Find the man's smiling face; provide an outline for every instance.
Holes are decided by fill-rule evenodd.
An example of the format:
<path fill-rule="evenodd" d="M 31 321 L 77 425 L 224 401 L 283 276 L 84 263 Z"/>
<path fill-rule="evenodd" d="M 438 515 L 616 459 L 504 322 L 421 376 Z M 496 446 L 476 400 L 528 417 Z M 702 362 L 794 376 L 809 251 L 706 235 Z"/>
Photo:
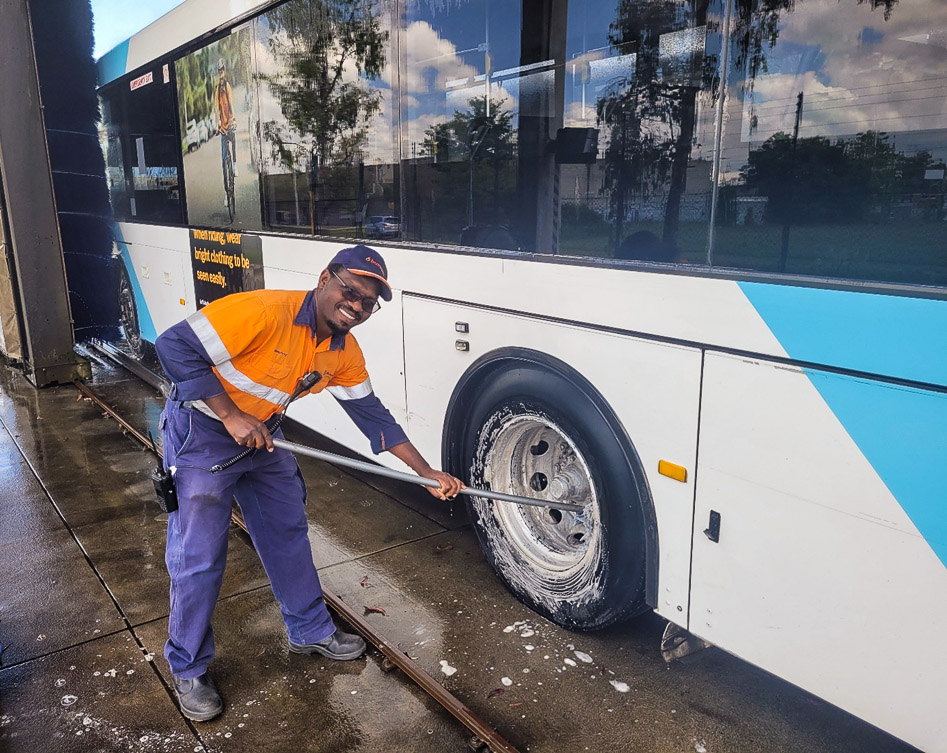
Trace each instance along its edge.
<path fill-rule="evenodd" d="M 365 307 L 361 300 L 349 301 L 345 296 L 346 288 L 355 291 L 361 299 L 368 298 L 377 301 L 381 283 L 371 278 L 353 274 L 344 269 L 334 274 L 326 269 L 320 277 L 316 305 L 317 321 L 322 321 L 334 335 L 345 335 L 351 328 L 368 319 L 372 312 L 372 307 Z"/>

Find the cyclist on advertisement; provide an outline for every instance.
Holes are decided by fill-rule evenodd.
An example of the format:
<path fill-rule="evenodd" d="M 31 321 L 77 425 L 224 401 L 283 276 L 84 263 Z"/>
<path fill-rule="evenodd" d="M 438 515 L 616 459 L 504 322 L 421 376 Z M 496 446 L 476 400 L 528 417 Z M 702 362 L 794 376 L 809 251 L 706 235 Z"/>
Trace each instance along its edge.
<path fill-rule="evenodd" d="M 232 100 L 232 90 L 227 77 L 227 68 L 224 59 L 220 58 L 217 63 L 217 68 L 219 80 L 216 89 L 216 103 L 218 131 L 221 135 L 221 154 L 225 191 L 233 189 L 228 184 L 228 179 L 226 166 L 227 150 L 229 145 L 232 168 L 234 178 L 238 175 L 236 152 L 236 122 Z"/>

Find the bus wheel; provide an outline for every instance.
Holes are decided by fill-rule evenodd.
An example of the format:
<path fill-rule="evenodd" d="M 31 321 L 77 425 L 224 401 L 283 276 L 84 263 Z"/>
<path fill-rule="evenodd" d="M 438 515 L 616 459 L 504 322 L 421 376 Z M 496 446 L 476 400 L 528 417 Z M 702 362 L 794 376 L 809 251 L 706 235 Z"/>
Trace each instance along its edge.
<path fill-rule="evenodd" d="M 571 629 L 594 630 L 621 621 L 645 610 L 645 532 L 637 475 L 612 428 L 591 399 L 563 376 L 536 366 L 522 366 L 494 375 L 485 381 L 471 405 L 470 420 L 464 433 L 465 457 L 470 458 L 470 486 L 526 496 L 582 504 L 584 511 L 577 513 L 470 498 L 469 506 L 474 527 L 487 559 L 498 576 L 520 600 L 555 623 Z"/>
<path fill-rule="evenodd" d="M 142 340 L 138 322 L 137 309 L 131 284 L 126 269 L 120 268 L 119 290 L 120 328 L 127 348 L 134 357 L 138 358 L 142 357 Z"/>

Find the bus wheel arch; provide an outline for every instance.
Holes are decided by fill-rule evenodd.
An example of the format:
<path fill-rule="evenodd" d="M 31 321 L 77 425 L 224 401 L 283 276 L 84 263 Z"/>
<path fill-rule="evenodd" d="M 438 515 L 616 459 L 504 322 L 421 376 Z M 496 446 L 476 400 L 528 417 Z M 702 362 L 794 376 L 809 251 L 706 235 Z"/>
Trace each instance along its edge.
<path fill-rule="evenodd" d="M 469 507 L 474 527 L 489 563 L 506 586 L 523 602 L 558 624 L 574 629 L 594 630 L 627 619 L 656 604 L 658 553 L 656 516 L 644 472 L 630 438 L 601 394 L 574 368 L 545 354 L 521 348 L 504 348 L 485 355 L 470 366 L 456 386 L 448 407 L 443 436 L 443 467 L 477 486 L 481 484 L 523 495 L 586 498 L 588 513 L 578 516 L 537 508 L 471 500 Z M 516 462 L 494 463 L 500 455 Z"/>

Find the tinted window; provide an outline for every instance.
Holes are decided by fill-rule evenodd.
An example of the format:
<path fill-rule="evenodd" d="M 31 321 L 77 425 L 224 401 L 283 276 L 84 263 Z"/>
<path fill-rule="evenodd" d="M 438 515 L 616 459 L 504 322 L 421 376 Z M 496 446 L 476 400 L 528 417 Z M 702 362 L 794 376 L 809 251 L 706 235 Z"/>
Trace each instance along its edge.
<path fill-rule="evenodd" d="M 173 88 L 169 71 L 166 79 L 163 66 L 115 84 L 102 94 L 103 146 L 113 211 L 117 219 L 177 223 L 184 222 L 179 183 L 180 156 L 175 133 Z"/>
<path fill-rule="evenodd" d="M 294 0 L 271 11 L 255 21 L 255 59 L 260 106 L 261 158 L 264 172 L 263 189 L 265 223 L 273 228 L 349 237 L 362 237 L 368 217 L 399 209 L 397 157 L 392 118 L 391 56 L 391 4 L 375 1 L 333 0 L 317 4 L 304 0 Z"/>
<path fill-rule="evenodd" d="M 898 282 L 947 284 L 947 242 L 945 236 L 947 177 L 947 4 L 939 0 L 900 2 L 893 0 L 798 0 L 794 3 L 737 1 L 721 158 L 713 264 L 759 270 Z"/>
<path fill-rule="evenodd" d="M 621 0 L 617 3 L 591 2 L 570 5 L 565 82 L 565 125 L 599 129 L 599 151 L 594 165 L 563 165 L 559 175 L 562 212 L 561 248 L 566 251 L 649 261 L 702 263 L 706 260 L 708 227 L 711 209 L 715 104 L 719 96 L 721 2 Z"/>
<path fill-rule="evenodd" d="M 406 198 L 404 236 L 414 240 L 505 248 L 535 245 L 535 228 L 527 220 L 518 228 L 518 178 L 517 159 L 520 74 L 511 71 L 521 65 L 520 42 L 522 8 L 519 2 L 495 3 L 477 1 L 448 4 L 417 2 L 408 5 L 405 41 L 406 58 L 402 100 Z M 545 81 L 550 67 L 548 63 L 528 81 Z M 547 56 L 537 53 L 540 63 Z"/>
<path fill-rule="evenodd" d="M 380 0 L 291 0 L 176 63 L 180 142 L 173 141 L 168 87 L 158 80 L 133 92 L 112 87 L 103 98 L 111 125 L 105 129 L 112 199 L 122 216 L 178 217 L 176 150 L 184 155 L 190 224 L 229 225 L 353 237 L 397 239 L 504 249 L 886 281 L 947 283 L 947 245 L 942 239 L 947 189 L 947 4 L 937 0 L 521 0 L 515 2 L 408 0 L 403 7 Z M 229 141 L 219 134 L 222 118 L 232 124 Z M 237 167 L 228 193 L 227 158 Z"/>
<path fill-rule="evenodd" d="M 406 167 L 405 234 L 412 239 L 557 253 L 670 261 L 705 261 L 711 199 L 714 98 L 718 94 L 720 37 L 707 31 L 712 20 L 719 26 L 720 2 L 610 0 L 563 3 L 521 2 L 501 3 L 474 0 L 453 4 L 409 3 L 407 22 L 403 109 Z"/>
<path fill-rule="evenodd" d="M 130 216 L 129 196 L 130 186 L 126 184 L 124 149 L 125 140 L 122 135 L 121 113 L 123 112 L 120 91 L 114 87 L 100 95 L 101 126 L 99 132 L 101 145 L 105 159 L 107 181 L 112 209 L 116 219 L 127 220 Z"/>

